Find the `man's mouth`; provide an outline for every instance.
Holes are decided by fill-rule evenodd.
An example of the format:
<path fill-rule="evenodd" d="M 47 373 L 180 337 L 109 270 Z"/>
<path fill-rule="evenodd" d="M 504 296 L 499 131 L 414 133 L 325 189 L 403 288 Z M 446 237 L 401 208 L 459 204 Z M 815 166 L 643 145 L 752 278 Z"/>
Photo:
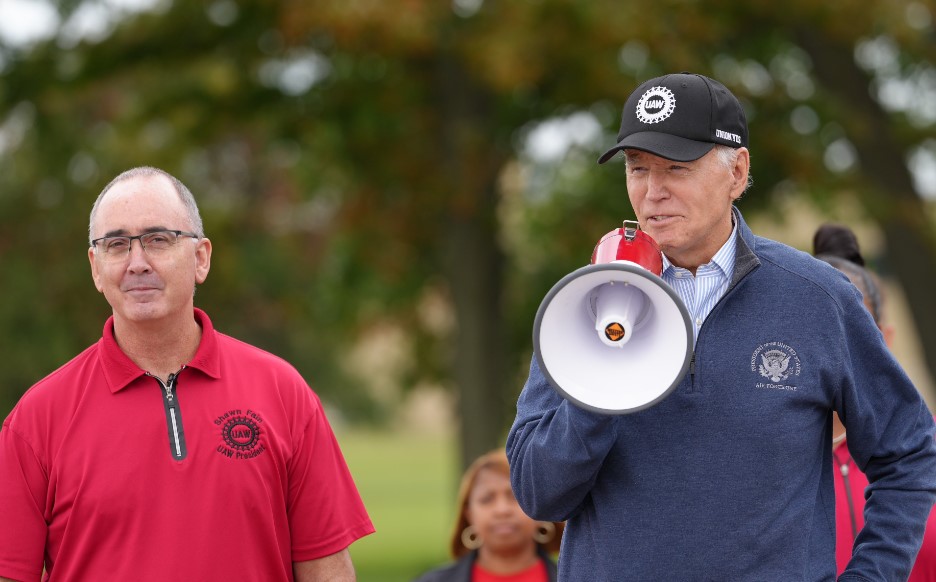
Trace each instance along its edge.
<path fill-rule="evenodd" d="M 127 293 L 144 293 L 148 292 L 157 291 L 160 289 L 158 286 L 148 285 L 135 285 L 127 287 L 122 290 Z"/>
<path fill-rule="evenodd" d="M 141 280 L 137 281 L 127 281 L 122 285 L 121 290 L 124 292 L 143 292 L 160 290 L 163 286 L 158 282 L 148 282 Z"/>

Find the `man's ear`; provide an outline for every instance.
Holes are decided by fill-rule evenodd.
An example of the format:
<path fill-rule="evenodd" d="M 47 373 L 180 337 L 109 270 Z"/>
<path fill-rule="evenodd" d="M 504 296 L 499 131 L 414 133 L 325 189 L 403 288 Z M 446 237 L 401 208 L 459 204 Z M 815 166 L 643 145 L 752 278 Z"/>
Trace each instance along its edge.
<path fill-rule="evenodd" d="M 95 252 L 93 247 L 89 247 L 88 251 L 88 255 L 91 268 L 92 278 L 94 282 L 96 288 L 99 292 L 103 293 L 103 289 L 100 280 L 100 275 L 96 261 Z"/>
<path fill-rule="evenodd" d="M 212 247 L 211 242 L 208 238 L 202 238 L 197 241 L 196 258 L 196 271 L 195 276 L 196 280 L 196 284 L 201 284 L 206 280 L 210 269 L 210 263 Z"/>
<path fill-rule="evenodd" d="M 738 153 L 735 159 L 735 163 L 731 170 L 732 180 L 731 196 L 732 200 L 736 200 L 741 197 L 747 187 L 750 168 L 750 154 L 747 148 L 738 148 Z"/>

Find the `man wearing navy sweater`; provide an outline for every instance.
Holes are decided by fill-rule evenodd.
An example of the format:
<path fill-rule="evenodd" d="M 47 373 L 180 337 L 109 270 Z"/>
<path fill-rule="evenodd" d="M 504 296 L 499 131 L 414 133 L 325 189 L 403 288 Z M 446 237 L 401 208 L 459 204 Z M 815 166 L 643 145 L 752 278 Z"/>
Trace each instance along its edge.
<path fill-rule="evenodd" d="M 692 315 L 695 339 L 692 367 L 678 387 L 657 405 L 629 414 L 611 417 L 577 407 L 551 387 L 535 356 L 507 442 L 513 489 L 522 507 L 533 519 L 568 522 L 559 559 L 560 581 L 822 581 L 835 579 L 835 508 L 830 456 L 832 410 L 845 422 L 852 456 L 869 479 L 864 528 L 857 539 L 849 566 L 839 579 L 890 582 L 907 578 L 921 542 L 925 521 L 936 498 L 936 452 L 932 414 L 885 345 L 858 292 L 839 272 L 809 255 L 753 234 L 734 205 L 749 186 L 748 126 L 740 102 L 720 82 L 685 72 L 643 82 L 626 101 L 618 143 L 598 160 L 603 164 L 621 150 L 625 156 L 628 195 L 642 229 L 657 241 L 664 255 L 663 279 L 673 287 Z"/>

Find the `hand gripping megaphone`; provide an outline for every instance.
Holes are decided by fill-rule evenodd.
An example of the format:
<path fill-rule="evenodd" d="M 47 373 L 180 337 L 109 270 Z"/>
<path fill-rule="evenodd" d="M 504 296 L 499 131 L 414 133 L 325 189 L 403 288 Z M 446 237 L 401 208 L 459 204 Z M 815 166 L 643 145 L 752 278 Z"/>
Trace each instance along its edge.
<path fill-rule="evenodd" d="M 565 276 L 547 293 L 536 314 L 533 337 L 535 354 L 541 369 L 555 389 L 574 404 L 585 409 L 606 414 L 627 414 L 653 406 L 671 393 L 686 375 L 693 350 L 693 328 L 688 310 L 672 288 L 662 280 L 662 255 L 655 241 L 633 221 L 624 221 L 624 226 L 607 233 L 595 247 L 590 264 Z"/>

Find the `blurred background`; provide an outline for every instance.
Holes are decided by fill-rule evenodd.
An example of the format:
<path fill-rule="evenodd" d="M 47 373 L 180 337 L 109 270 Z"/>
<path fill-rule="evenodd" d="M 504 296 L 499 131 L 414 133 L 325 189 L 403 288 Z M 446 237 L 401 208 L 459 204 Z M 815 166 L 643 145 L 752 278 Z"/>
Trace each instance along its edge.
<path fill-rule="evenodd" d="M 88 213 L 97 194 L 112 177 L 131 166 L 156 165 L 179 177 L 196 194 L 214 250 L 212 273 L 195 298 L 219 329 L 290 360 L 323 398 L 378 531 L 351 547 L 360 581 L 403 581 L 446 559 L 446 539 L 455 517 L 455 488 L 462 468 L 479 454 L 503 444 L 529 364 L 533 315 L 548 289 L 567 273 L 587 263 L 596 240 L 631 215 L 621 160 L 599 167 L 595 159 L 614 142 L 623 101 L 642 80 L 685 69 L 722 80 L 743 102 L 749 119 L 754 186 L 738 204 L 755 231 L 811 253 L 812 232 L 825 220 L 853 226 L 871 267 L 886 282 L 886 319 L 896 330 L 895 352 L 933 409 L 936 362 L 936 217 L 936 10 L 930 0 L 763 1 L 492 0 L 0 0 L 0 412 L 5 417 L 24 390 L 98 339 L 109 308 L 92 286 L 86 257 Z"/>

